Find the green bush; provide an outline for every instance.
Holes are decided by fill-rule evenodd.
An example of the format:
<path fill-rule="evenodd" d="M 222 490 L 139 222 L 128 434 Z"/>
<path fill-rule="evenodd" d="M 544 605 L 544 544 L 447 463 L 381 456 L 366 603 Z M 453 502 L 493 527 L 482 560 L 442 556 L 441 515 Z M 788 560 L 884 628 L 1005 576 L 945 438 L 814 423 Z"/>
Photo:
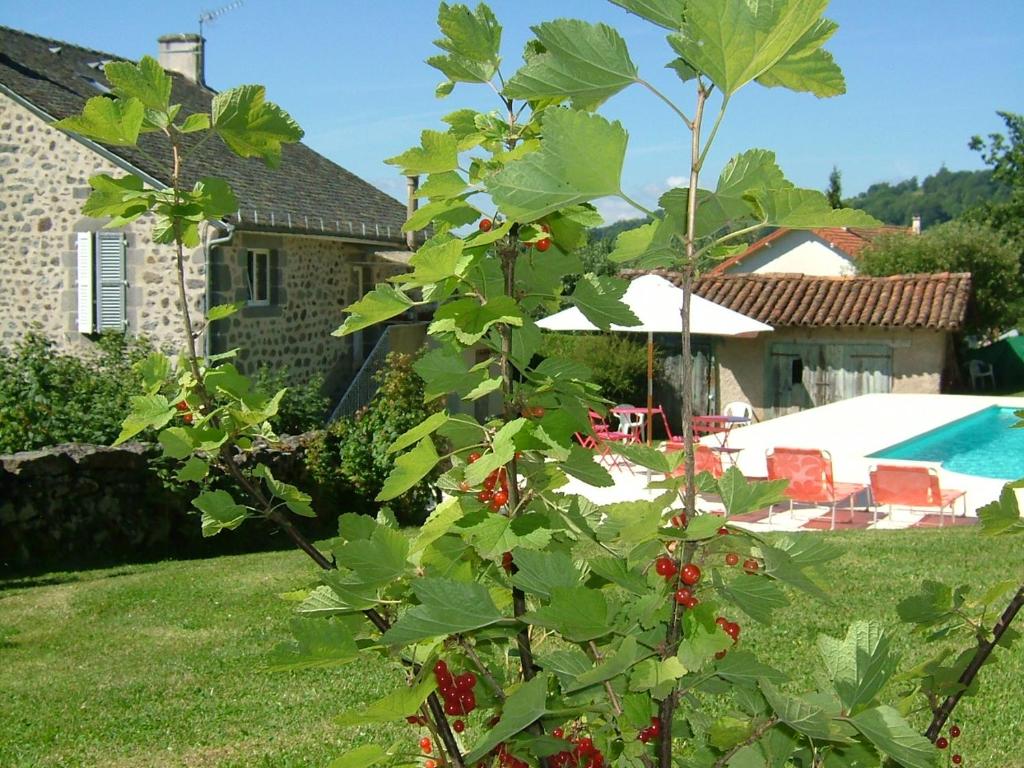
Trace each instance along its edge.
<path fill-rule="evenodd" d="M 646 342 L 625 334 L 583 334 L 547 333 L 544 338 L 541 354 L 546 357 L 555 356 L 567 358 L 586 365 L 593 371 L 593 382 L 600 386 L 604 397 L 616 403 L 639 402 L 646 399 L 647 363 L 647 351 Z M 661 362 L 656 347 L 655 352 L 655 377 L 660 376 Z"/>
<path fill-rule="evenodd" d="M 398 436 L 418 424 L 438 408 L 424 405 L 424 381 L 413 371 L 414 356 L 390 352 L 383 369 L 377 375 L 379 389 L 369 405 L 351 417 L 343 417 L 332 423 L 310 447 L 306 464 L 313 479 L 319 484 L 322 496 L 352 505 L 344 510 L 376 514 L 380 504 L 374 500 L 392 469 L 397 454 L 388 453 L 388 448 Z M 436 471 L 388 505 L 402 524 L 418 524 L 424 520 L 434 500 L 432 482 L 438 473 Z"/>
<path fill-rule="evenodd" d="M 149 342 L 113 333 L 102 334 L 93 353 L 80 357 L 58 352 L 54 342 L 36 333 L 30 333 L 10 350 L 0 350 L 0 453 L 12 453 L 67 442 L 110 444 L 118 435 L 123 417 L 130 411 L 129 398 L 142 390 L 140 377 L 133 366 L 153 350 Z"/>
<path fill-rule="evenodd" d="M 288 367 L 276 370 L 264 365 L 258 369 L 255 379 L 255 386 L 260 391 L 272 394 L 282 388 L 288 388 L 279 408 L 277 416 L 271 421 L 278 434 L 297 435 L 323 427 L 330 401 L 323 393 L 324 375 L 317 373 L 303 381 L 297 378 Z"/>

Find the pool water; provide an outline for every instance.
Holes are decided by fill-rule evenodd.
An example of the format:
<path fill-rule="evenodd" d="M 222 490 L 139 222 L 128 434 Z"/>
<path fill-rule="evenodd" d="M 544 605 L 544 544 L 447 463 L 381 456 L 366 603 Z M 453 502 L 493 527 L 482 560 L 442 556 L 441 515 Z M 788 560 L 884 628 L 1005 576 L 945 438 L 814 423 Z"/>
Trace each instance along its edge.
<path fill-rule="evenodd" d="M 945 470 L 976 476 L 1012 480 L 1024 477 L 1024 428 L 1012 428 L 1020 419 L 1015 414 L 1018 409 L 993 406 L 872 454 L 869 458 L 881 458 L 939 462 Z"/>

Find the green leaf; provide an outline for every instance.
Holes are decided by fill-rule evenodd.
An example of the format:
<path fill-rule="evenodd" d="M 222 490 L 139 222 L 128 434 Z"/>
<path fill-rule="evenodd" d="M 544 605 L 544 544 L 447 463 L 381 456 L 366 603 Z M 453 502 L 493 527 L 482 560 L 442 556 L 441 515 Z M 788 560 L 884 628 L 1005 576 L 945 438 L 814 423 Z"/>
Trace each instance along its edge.
<path fill-rule="evenodd" d="M 779 0 L 769 3 L 751 3 L 746 0 L 711 0 L 707 2 L 687 4 L 681 32 L 668 36 L 673 48 L 686 62 L 705 75 L 728 97 L 744 85 L 767 72 L 804 38 L 805 34 L 817 24 L 827 4 L 827 0 Z"/>
<path fill-rule="evenodd" d="M 387 453 L 394 453 L 403 450 L 436 431 L 450 420 L 447 411 L 440 411 L 429 416 L 419 424 L 403 433 L 387 449 Z"/>
<path fill-rule="evenodd" d="M 89 216 L 99 218 L 110 216 L 121 222 L 128 222 L 147 212 L 153 202 L 152 192 L 145 190 L 141 178 L 132 175 L 118 178 L 113 178 L 105 173 L 90 177 L 89 184 L 93 190 L 83 206 L 83 213 Z"/>
<path fill-rule="evenodd" d="M 385 644 L 402 646 L 430 638 L 450 635 L 492 625 L 502 620 L 503 616 L 495 605 L 486 587 L 477 583 L 467 583 L 437 578 L 422 578 L 413 581 L 412 589 L 421 603 L 408 610 L 382 637 Z"/>
<path fill-rule="evenodd" d="M 1003 487 L 999 499 L 979 508 L 978 515 L 984 535 L 997 535 L 1019 533 L 1024 532 L 1024 522 L 1021 518 L 1016 492 L 1012 485 L 1008 484 Z"/>
<path fill-rule="evenodd" d="M 327 768 L 368 768 L 386 759 L 390 760 L 395 754 L 376 744 L 367 744 L 358 747 L 333 760 Z"/>
<path fill-rule="evenodd" d="M 142 102 L 136 98 L 112 99 L 105 96 L 97 96 L 89 99 L 86 103 L 81 114 L 68 117 L 54 123 L 55 127 L 61 130 L 77 133 L 85 137 L 107 144 L 117 146 L 131 146 L 136 145 L 144 117 L 145 108 Z"/>
<path fill-rule="evenodd" d="M 659 535 L 662 521 L 663 511 L 667 505 L 663 497 L 652 501 L 637 501 L 621 502 L 602 506 L 603 519 L 598 530 L 598 538 L 603 541 L 619 540 L 622 545 L 633 547 L 656 539 Z"/>
<path fill-rule="evenodd" d="M 683 617 L 684 627 L 683 635 L 678 648 L 677 656 L 685 668 L 691 671 L 697 671 L 704 667 L 718 652 L 730 650 L 734 646 L 731 639 L 715 622 L 714 613 L 709 606 L 701 605 L 695 609 L 686 611 Z"/>
<path fill-rule="evenodd" d="M 439 8 L 437 23 L 444 37 L 433 44 L 447 53 L 429 58 L 427 63 L 442 72 L 450 82 L 466 82 L 487 83 L 492 79 L 500 63 L 501 28 L 491 10 L 481 2 L 473 12 L 463 4 L 450 5 L 442 1 Z M 452 89 L 446 86 L 442 95 L 446 95 Z"/>
<path fill-rule="evenodd" d="M 528 423 L 525 418 L 519 418 L 507 423 L 497 432 L 492 440 L 491 449 L 475 462 L 467 467 L 464 480 L 473 486 L 479 485 L 493 471 L 509 463 L 513 458 L 515 451 L 514 439 L 518 433 L 524 429 Z"/>
<path fill-rule="evenodd" d="M 228 182 L 220 178 L 208 177 L 202 177 L 195 183 L 192 193 L 192 199 L 202 207 L 202 214 L 204 218 L 212 220 L 221 218 L 238 210 L 238 202 Z"/>
<path fill-rule="evenodd" d="M 618 193 L 628 134 L 618 122 L 610 122 L 597 115 L 565 109 L 553 109 L 546 112 L 544 122 L 544 138 L 541 149 L 513 162 L 487 179 L 486 186 L 496 204 L 512 219 L 525 222 L 533 221 L 559 209 Z"/>
<path fill-rule="evenodd" d="M 171 427 L 160 432 L 157 438 L 163 449 L 163 455 L 168 458 L 177 459 L 183 459 L 191 455 L 194 447 L 190 433 L 182 427 Z"/>
<path fill-rule="evenodd" d="M 163 395 L 156 394 L 144 396 L 132 396 L 131 401 L 132 410 L 122 423 L 122 429 L 113 445 L 118 445 L 147 429 L 160 429 L 170 422 L 177 412 Z"/>
<path fill-rule="evenodd" d="M 269 467 L 260 463 L 253 471 L 254 476 L 263 478 L 272 496 L 285 502 L 286 506 L 295 514 L 306 517 L 315 517 L 316 513 L 311 506 L 311 496 L 301 491 L 295 486 L 274 478 Z"/>
<path fill-rule="evenodd" d="M 614 249 L 608 256 L 609 260 L 615 263 L 622 263 L 638 259 L 646 253 L 653 240 L 655 234 L 659 226 L 659 221 L 653 221 L 638 227 L 622 232 L 617 236 Z"/>
<path fill-rule="evenodd" d="M 615 4 L 635 14 L 669 30 L 675 31 L 681 28 L 686 4 L 685 0 L 610 0 Z"/>
<path fill-rule="evenodd" d="M 354 574 L 343 574 L 336 571 L 323 572 L 320 577 L 334 594 L 335 598 L 331 603 L 340 610 L 355 611 L 363 611 L 376 607 L 378 602 L 377 585 L 373 584 L 367 584 Z"/>
<path fill-rule="evenodd" d="M 452 391 L 464 392 L 474 387 L 487 376 L 486 372 L 470 373 L 470 366 L 459 352 L 446 346 L 430 351 L 423 355 L 413 364 L 413 368 L 424 381 L 424 401 L 427 402 Z"/>
<path fill-rule="evenodd" d="M 282 144 L 299 142 L 303 135 L 303 131 L 288 113 L 275 104 L 265 101 L 265 87 L 258 85 L 244 85 L 216 94 L 212 102 L 212 127 L 233 152 L 241 157 L 261 157 L 269 167 L 276 167 L 280 160 Z"/>
<path fill-rule="evenodd" d="M 762 482 L 747 480 L 736 467 L 729 467 L 718 482 L 720 496 L 729 516 L 740 515 L 759 510 L 786 500 L 784 491 L 788 484 L 787 480 L 778 480 Z"/>
<path fill-rule="evenodd" d="M 721 580 L 717 571 L 713 574 L 715 588 L 724 599 L 733 603 L 755 620 L 767 624 L 771 624 L 775 610 L 788 606 L 789 600 L 776 583 L 765 577 L 746 574 L 739 575 L 727 584 Z"/>
<path fill-rule="evenodd" d="M 637 81 L 638 75 L 636 67 L 631 60 L 625 42 L 615 29 L 604 24 L 593 24 L 578 20 L 560 19 L 531 27 L 544 52 L 529 58 L 524 66 L 509 80 L 504 91 L 506 96 L 533 101 L 544 99 L 570 99 L 577 109 L 593 109 L 624 88 Z"/>
<path fill-rule="evenodd" d="M 122 98 L 136 98 L 147 108 L 161 112 L 168 112 L 172 83 L 171 78 L 155 59 L 147 55 L 142 58 L 137 65 L 128 61 L 108 61 L 103 68 L 103 73 L 115 94 Z"/>
<path fill-rule="evenodd" d="M 207 476 L 209 472 L 209 463 L 194 456 L 188 459 L 176 473 L 177 480 L 184 482 L 198 482 Z"/>
<path fill-rule="evenodd" d="M 894 708 L 883 706 L 860 713 L 849 721 L 881 752 L 891 757 L 906 768 L 934 768 L 937 759 L 941 753 L 924 737 L 915 731 Z"/>
<path fill-rule="evenodd" d="M 300 605 L 296 608 L 296 612 L 304 616 L 328 616 L 344 614 L 352 611 L 351 607 L 335 593 L 331 586 L 321 585 L 305 594 Z"/>
<path fill-rule="evenodd" d="M 341 326 L 331 334 L 335 336 L 345 336 L 401 314 L 414 306 L 414 302 L 403 293 L 388 284 L 380 284 L 356 302 L 343 309 L 350 315 Z"/>
<path fill-rule="evenodd" d="M 649 659 L 636 665 L 630 679 L 629 688 L 633 692 L 650 691 L 652 698 L 659 700 L 664 699 L 676 685 L 676 681 L 686 673 L 686 669 L 677 657 L 671 656 L 663 660 Z"/>
<path fill-rule="evenodd" d="M 195 113 L 187 116 L 181 125 L 178 130 L 182 133 L 192 133 L 205 130 L 209 130 L 211 126 L 211 118 L 209 114 L 205 113 Z"/>
<path fill-rule="evenodd" d="M 453 198 L 433 201 L 426 205 L 420 207 L 403 225 L 400 231 L 405 232 L 417 231 L 433 225 L 436 231 L 444 232 L 450 229 L 475 222 L 481 217 L 481 212 L 462 198 Z"/>
<path fill-rule="evenodd" d="M 449 532 L 454 525 L 464 514 L 460 497 L 452 496 L 443 500 L 439 505 L 435 507 L 419 530 L 418 534 L 411 544 L 409 555 L 410 560 L 418 564 L 424 551 L 429 545 Z"/>
<path fill-rule="evenodd" d="M 295 670 L 335 667 L 355 661 L 362 656 L 350 631 L 344 622 L 328 618 L 291 619 L 290 628 L 296 642 L 278 645 L 270 655 L 269 668 L 274 671 Z"/>
<path fill-rule="evenodd" d="M 597 461 L 593 452 L 575 444 L 570 446 L 568 458 L 558 464 L 566 473 L 593 487 L 612 487 L 615 483 L 609 471 Z"/>
<path fill-rule="evenodd" d="M 569 556 L 560 552 L 544 552 L 520 548 L 513 552 L 516 572 L 512 577 L 513 584 L 528 593 L 537 595 L 548 600 L 554 588 L 571 588 L 579 586 L 581 574 L 574 566 Z"/>
<path fill-rule="evenodd" d="M 218 305 L 210 308 L 207 313 L 207 318 L 208 322 L 212 322 L 226 318 L 236 313 L 246 306 L 247 302 L 242 300 L 233 303 Z"/>
<path fill-rule="evenodd" d="M 424 680 L 412 687 L 403 687 L 396 690 L 362 710 L 344 713 L 334 719 L 335 724 L 344 727 L 375 724 L 392 723 L 418 711 L 428 697 L 436 688 L 436 681 L 432 675 L 428 675 Z"/>
<path fill-rule="evenodd" d="M 481 510 L 464 517 L 456 523 L 455 527 L 462 537 L 476 549 L 481 558 L 492 560 L 518 547 L 529 549 L 538 549 L 548 545 L 551 539 L 552 534 L 546 517 L 535 513 L 529 513 L 511 518 L 505 515 Z"/>
<path fill-rule="evenodd" d="M 526 729 L 531 724 L 545 715 L 547 711 L 546 700 L 550 675 L 542 673 L 512 691 L 504 703 L 500 719 L 496 725 L 484 735 L 464 757 L 465 764 L 470 765 L 478 761 L 488 754 L 494 747 Z"/>
<path fill-rule="evenodd" d="M 240 526 L 248 514 L 248 509 L 244 506 L 236 503 L 229 492 L 222 490 L 216 490 L 201 493 L 192 503 L 202 514 L 202 536 L 207 537 L 215 535 L 225 529 L 234 529 Z"/>
<path fill-rule="evenodd" d="M 499 323 L 518 326 L 523 322 L 522 310 L 514 298 L 506 295 L 501 295 L 481 304 L 477 299 L 470 297 L 461 298 L 443 305 L 434 312 L 434 320 L 430 327 L 430 333 L 452 332 L 462 345 L 471 346 L 484 337 L 492 326 Z"/>
<path fill-rule="evenodd" d="M 598 664 L 592 669 L 578 676 L 574 682 L 564 689 L 565 693 L 570 693 L 597 684 L 602 683 L 626 672 L 636 663 L 646 657 L 652 655 L 653 651 L 638 646 L 636 638 L 632 636 L 626 636 L 615 653 L 604 661 Z"/>
<path fill-rule="evenodd" d="M 156 395 L 167 381 L 171 368 L 170 361 L 167 356 L 159 352 L 151 352 L 142 360 L 134 364 L 133 368 L 141 378 L 148 395 Z"/>
<path fill-rule="evenodd" d="M 792 188 L 751 192 L 751 197 L 759 208 L 761 221 L 767 226 L 801 229 L 824 227 L 863 227 L 868 228 L 880 226 L 880 222 L 866 212 L 848 208 L 832 209 L 825 195 L 818 191 Z"/>
<path fill-rule="evenodd" d="M 840 95 L 846 92 L 845 79 L 842 72 L 830 53 L 821 48 L 839 26 L 827 19 L 820 19 L 772 68 L 756 79 L 758 83 L 766 87 L 779 86 L 795 91 L 809 92 L 819 97 L 828 97 Z"/>
<path fill-rule="evenodd" d="M 619 586 L 637 596 L 643 597 L 650 593 L 646 580 L 636 571 L 630 570 L 623 559 L 615 557 L 599 557 L 591 556 L 588 561 L 591 571 L 598 576 Z"/>
<path fill-rule="evenodd" d="M 527 623 L 553 629 L 570 641 L 583 642 L 604 636 L 611 631 L 609 607 L 603 591 L 583 587 L 575 587 L 571 588 L 557 587 L 552 589 L 551 602 L 521 616 L 521 620 Z"/>
<path fill-rule="evenodd" d="M 808 701 L 782 693 L 769 680 L 761 680 L 760 686 L 770 706 L 781 721 L 795 730 L 813 739 L 830 740 L 833 736 L 828 714 L 820 707 Z"/>
<path fill-rule="evenodd" d="M 717 661 L 715 667 L 715 674 L 731 682 L 738 683 L 755 683 L 759 680 L 767 680 L 772 683 L 782 683 L 788 679 L 784 673 L 772 667 L 758 661 L 754 654 L 748 651 L 742 651 L 730 650 L 722 659 Z M 724 635 L 722 631 L 718 633 Z"/>
<path fill-rule="evenodd" d="M 410 258 L 410 265 L 414 268 L 413 281 L 423 284 L 440 282 L 459 274 L 461 265 L 467 261 L 463 255 L 464 242 L 460 239 L 444 234 L 430 239 Z"/>
<path fill-rule="evenodd" d="M 901 621 L 915 624 L 930 625 L 938 622 L 949 616 L 953 609 L 953 591 L 948 585 L 932 580 L 925 580 L 922 584 L 919 592 L 903 599 L 896 607 L 897 613 Z"/>
<path fill-rule="evenodd" d="M 718 718 L 713 722 L 708 730 L 708 740 L 711 745 L 720 750 L 727 750 L 747 740 L 753 730 L 753 723 L 749 720 L 726 715 Z"/>
<path fill-rule="evenodd" d="M 468 191 L 468 184 L 458 172 L 453 171 L 430 174 L 426 182 L 419 187 L 414 195 L 418 198 L 425 198 L 435 200 L 451 199 L 459 197 Z"/>
<path fill-rule="evenodd" d="M 872 622 L 859 621 L 851 625 L 844 641 L 823 634 L 818 637 L 818 647 L 835 690 L 848 713 L 855 713 L 873 700 L 896 670 L 898 656 L 892 651 L 889 637 L 882 626 Z"/>
<path fill-rule="evenodd" d="M 376 501 L 387 501 L 398 497 L 410 489 L 423 479 L 436 465 L 439 459 L 431 437 L 424 437 L 414 449 L 396 459 L 394 467 L 376 497 Z"/>
<path fill-rule="evenodd" d="M 587 274 L 577 281 L 575 289 L 570 299 L 589 321 L 603 330 L 608 330 L 612 324 L 628 327 L 640 325 L 640 321 L 627 305 L 621 301 L 629 283 L 625 280 L 613 277 L 603 277 L 592 274 Z"/>
<path fill-rule="evenodd" d="M 458 166 L 458 149 L 456 137 L 448 132 L 425 130 L 421 132 L 420 147 L 414 147 L 399 155 L 386 159 L 384 163 L 400 166 L 402 175 L 409 176 L 424 174 L 444 173 L 456 170 Z"/>

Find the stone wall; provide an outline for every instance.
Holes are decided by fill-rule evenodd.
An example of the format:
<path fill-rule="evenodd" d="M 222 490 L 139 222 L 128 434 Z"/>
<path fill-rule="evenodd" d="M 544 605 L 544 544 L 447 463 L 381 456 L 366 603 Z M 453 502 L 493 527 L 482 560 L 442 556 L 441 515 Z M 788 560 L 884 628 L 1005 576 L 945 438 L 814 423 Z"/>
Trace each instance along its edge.
<path fill-rule="evenodd" d="M 232 532 L 204 541 L 200 535 L 200 521 L 190 503 L 198 490 L 192 483 L 171 491 L 160 478 L 159 467 L 171 474 L 172 464 L 160 461 L 161 448 L 134 442 L 114 448 L 80 444 L 67 444 L 0 457 L 0 552 L 0 570 L 35 563 L 72 562 L 153 555 L 214 553 L 216 549 L 267 548 L 270 532 L 266 526 L 254 525 L 252 531 Z M 278 447 L 264 447 L 246 459 L 251 462 L 260 461 L 271 466 L 276 477 L 306 489 L 313 487 L 305 470 L 305 449 L 313 435 L 286 438 Z M 314 531 L 319 535 L 330 535 L 331 524 Z M 309 521 L 296 521 L 298 525 L 309 526 Z M 321 510 L 330 505 L 319 503 Z"/>
<path fill-rule="evenodd" d="M 91 339 L 77 332 L 76 259 L 76 232 L 97 231 L 104 223 L 81 215 L 82 206 L 90 191 L 88 177 L 101 173 L 122 177 L 127 171 L 67 135 L 47 125 L 40 117 L 7 97 L 0 94 L 0 346 L 9 347 L 35 326 L 62 349 L 73 352 L 91 344 Z M 129 333 L 146 335 L 159 346 L 178 350 L 181 334 L 176 312 L 177 294 L 173 269 L 173 249 L 151 243 L 152 221 L 144 217 L 125 228 L 127 278 L 126 313 Z M 201 311 L 205 284 L 201 250 L 190 255 L 187 278 L 190 303 L 195 311 Z"/>

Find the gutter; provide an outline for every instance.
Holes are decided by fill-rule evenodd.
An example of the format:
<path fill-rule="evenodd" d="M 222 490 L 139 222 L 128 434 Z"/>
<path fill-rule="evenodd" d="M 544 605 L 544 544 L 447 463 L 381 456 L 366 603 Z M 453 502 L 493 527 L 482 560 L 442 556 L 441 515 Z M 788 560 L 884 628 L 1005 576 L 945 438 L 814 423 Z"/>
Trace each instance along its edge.
<path fill-rule="evenodd" d="M 212 253 L 214 248 L 230 243 L 236 231 L 236 226 L 227 221 L 207 221 L 207 235 L 212 227 L 226 232 L 223 236 L 217 238 L 204 240 L 205 288 L 205 296 L 204 303 L 206 313 L 211 308 L 212 294 Z M 204 357 L 208 365 L 212 352 L 212 335 L 208 319 L 204 328 Z"/>

